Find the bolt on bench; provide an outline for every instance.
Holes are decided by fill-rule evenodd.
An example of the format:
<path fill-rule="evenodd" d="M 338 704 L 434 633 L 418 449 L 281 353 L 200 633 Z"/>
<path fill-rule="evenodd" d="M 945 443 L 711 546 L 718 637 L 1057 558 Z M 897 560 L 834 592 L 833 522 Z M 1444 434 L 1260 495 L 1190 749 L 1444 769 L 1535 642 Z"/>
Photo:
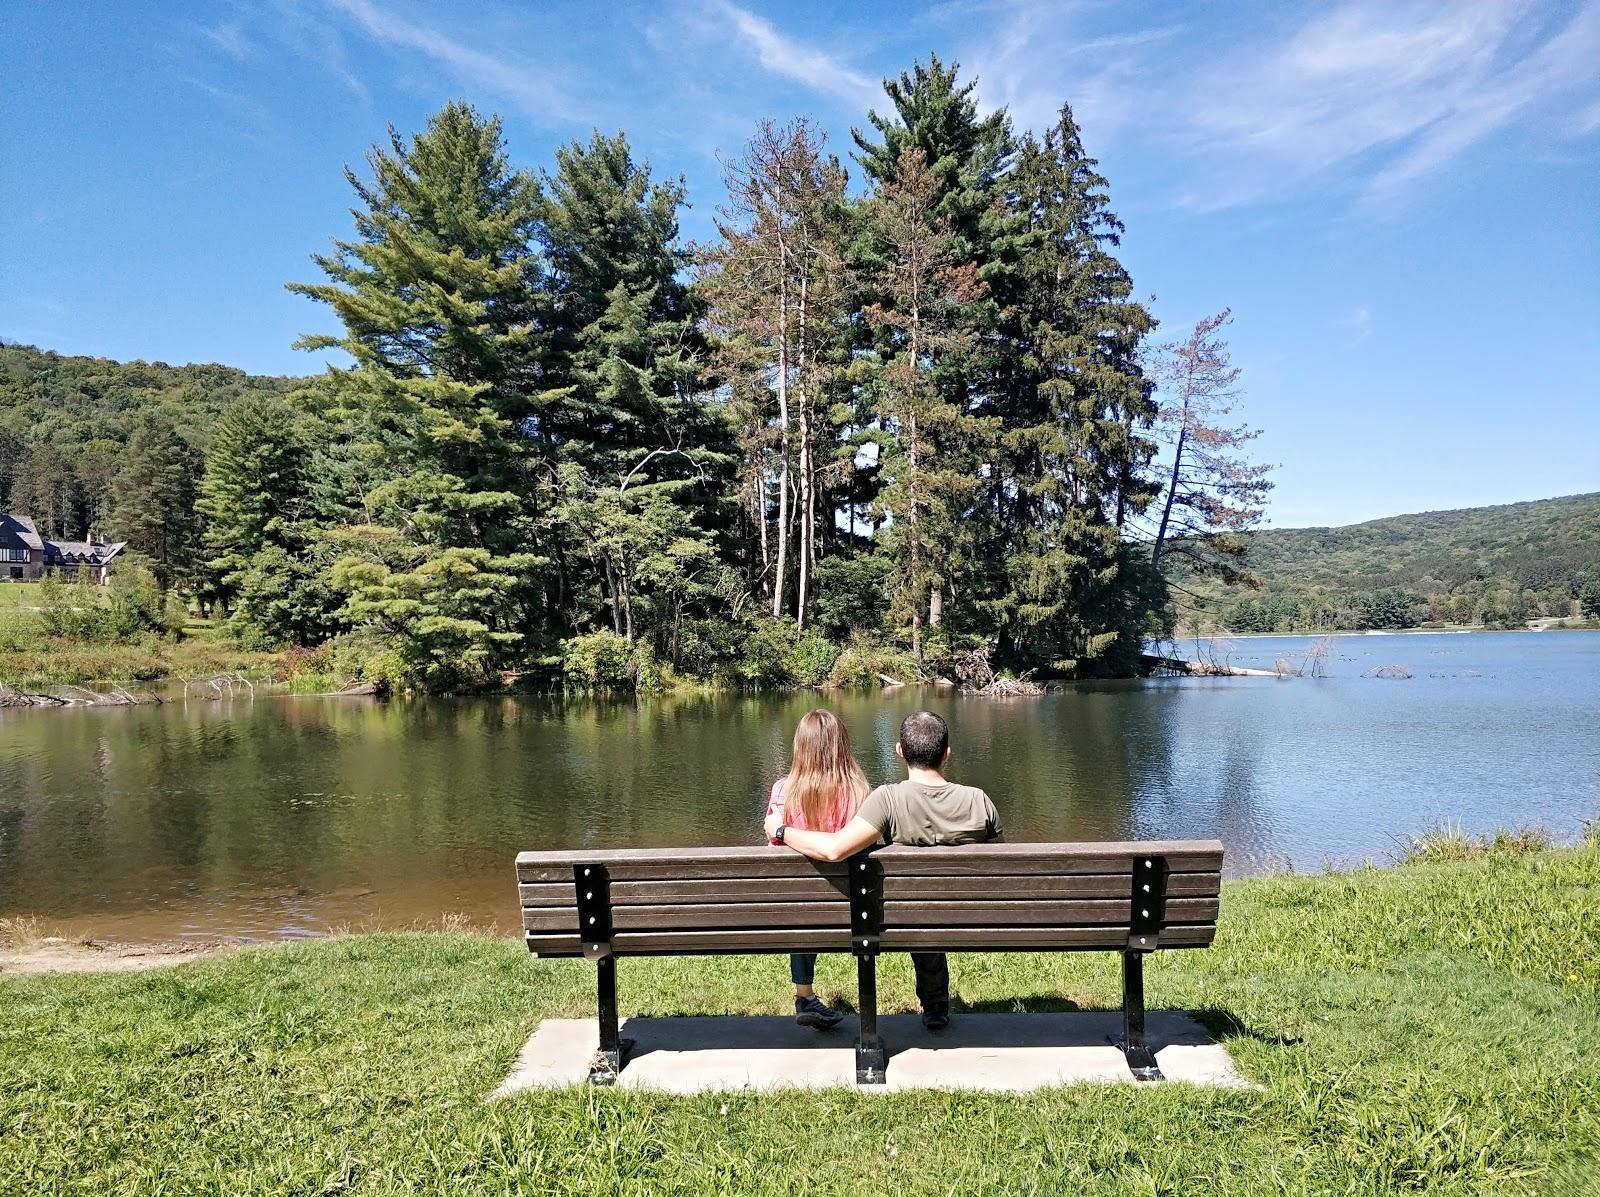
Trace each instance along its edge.
<path fill-rule="evenodd" d="M 1223 848 L 1219 840 L 1040 844 L 996 843 L 934 848 L 889 846 L 836 863 L 814 862 L 786 848 L 758 847 L 523 852 L 516 859 L 525 942 L 537 957 L 587 957 L 598 969 L 599 1049 L 590 1081 L 611 1084 L 624 1064 L 630 1042 L 619 1037 L 615 961 L 624 956 L 816 952 L 850 952 L 858 959 L 857 1083 L 884 1083 L 888 1055 L 877 1029 L 876 956 L 890 951 L 1116 951 L 1122 953 L 1123 1035 L 1118 1044 L 1138 1079 L 1160 1079 L 1144 1030 L 1143 958 L 1154 949 L 1208 947 L 1215 936 Z"/>

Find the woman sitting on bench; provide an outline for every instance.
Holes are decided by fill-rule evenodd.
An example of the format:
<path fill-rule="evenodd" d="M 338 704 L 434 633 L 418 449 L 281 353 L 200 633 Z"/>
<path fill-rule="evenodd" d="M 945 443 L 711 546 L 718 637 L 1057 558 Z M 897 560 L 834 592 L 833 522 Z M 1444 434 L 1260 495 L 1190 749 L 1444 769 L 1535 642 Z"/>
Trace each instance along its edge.
<path fill-rule="evenodd" d="M 847 730 L 833 713 L 819 708 L 803 716 L 794 734 L 790 771 L 773 783 L 766 815 L 782 812 L 786 826 L 825 832 L 837 831 L 853 819 L 871 787 L 855 757 Z M 799 953 L 790 955 L 791 978 L 795 986 L 795 1015 L 798 1024 L 821 1030 L 836 1026 L 844 1016 L 815 997 L 813 987 L 816 953 Z"/>

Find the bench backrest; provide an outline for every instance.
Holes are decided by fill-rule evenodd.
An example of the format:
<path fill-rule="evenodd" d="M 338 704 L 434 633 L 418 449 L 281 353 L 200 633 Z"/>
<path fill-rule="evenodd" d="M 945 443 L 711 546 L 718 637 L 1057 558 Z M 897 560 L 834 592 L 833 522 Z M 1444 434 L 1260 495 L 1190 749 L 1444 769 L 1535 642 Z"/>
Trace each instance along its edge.
<path fill-rule="evenodd" d="M 1218 840 L 1040 844 L 1000 843 L 934 848 L 891 846 L 839 863 L 815 863 L 786 848 L 760 847 L 523 852 L 516 859 L 525 941 L 532 952 L 544 956 L 851 951 L 869 937 L 875 950 L 1047 950 L 1204 947 L 1215 937 L 1223 849 Z"/>

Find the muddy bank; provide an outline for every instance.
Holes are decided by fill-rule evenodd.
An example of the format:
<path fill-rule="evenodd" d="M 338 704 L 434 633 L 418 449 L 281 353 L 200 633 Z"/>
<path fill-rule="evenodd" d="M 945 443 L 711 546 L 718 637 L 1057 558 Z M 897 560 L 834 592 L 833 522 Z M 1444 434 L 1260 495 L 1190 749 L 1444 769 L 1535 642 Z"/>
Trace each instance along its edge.
<path fill-rule="evenodd" d="M 135 944 L 95 940 L 76 940 L 49 937 L 16 946 L 0 949 L 0 976 L 135 972 L 178 965 L 236 950 L 241 945 L 222 941 L 173 941 Z"/>

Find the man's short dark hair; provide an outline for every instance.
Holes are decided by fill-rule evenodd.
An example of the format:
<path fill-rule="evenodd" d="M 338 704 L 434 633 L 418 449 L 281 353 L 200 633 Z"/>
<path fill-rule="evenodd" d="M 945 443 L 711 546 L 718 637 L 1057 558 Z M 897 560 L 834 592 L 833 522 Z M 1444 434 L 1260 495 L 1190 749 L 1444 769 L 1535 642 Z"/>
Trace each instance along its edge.
<path fill-rule="evenodd" d="M 899 741 L 903 758 L 907 764 L 923 768 L 936 769 L 943 765 L 949 744 L 949 733 L 947 723 L 935 713 L 923 710 L 912 713 L 905 718 L 900 729 Z"/>

